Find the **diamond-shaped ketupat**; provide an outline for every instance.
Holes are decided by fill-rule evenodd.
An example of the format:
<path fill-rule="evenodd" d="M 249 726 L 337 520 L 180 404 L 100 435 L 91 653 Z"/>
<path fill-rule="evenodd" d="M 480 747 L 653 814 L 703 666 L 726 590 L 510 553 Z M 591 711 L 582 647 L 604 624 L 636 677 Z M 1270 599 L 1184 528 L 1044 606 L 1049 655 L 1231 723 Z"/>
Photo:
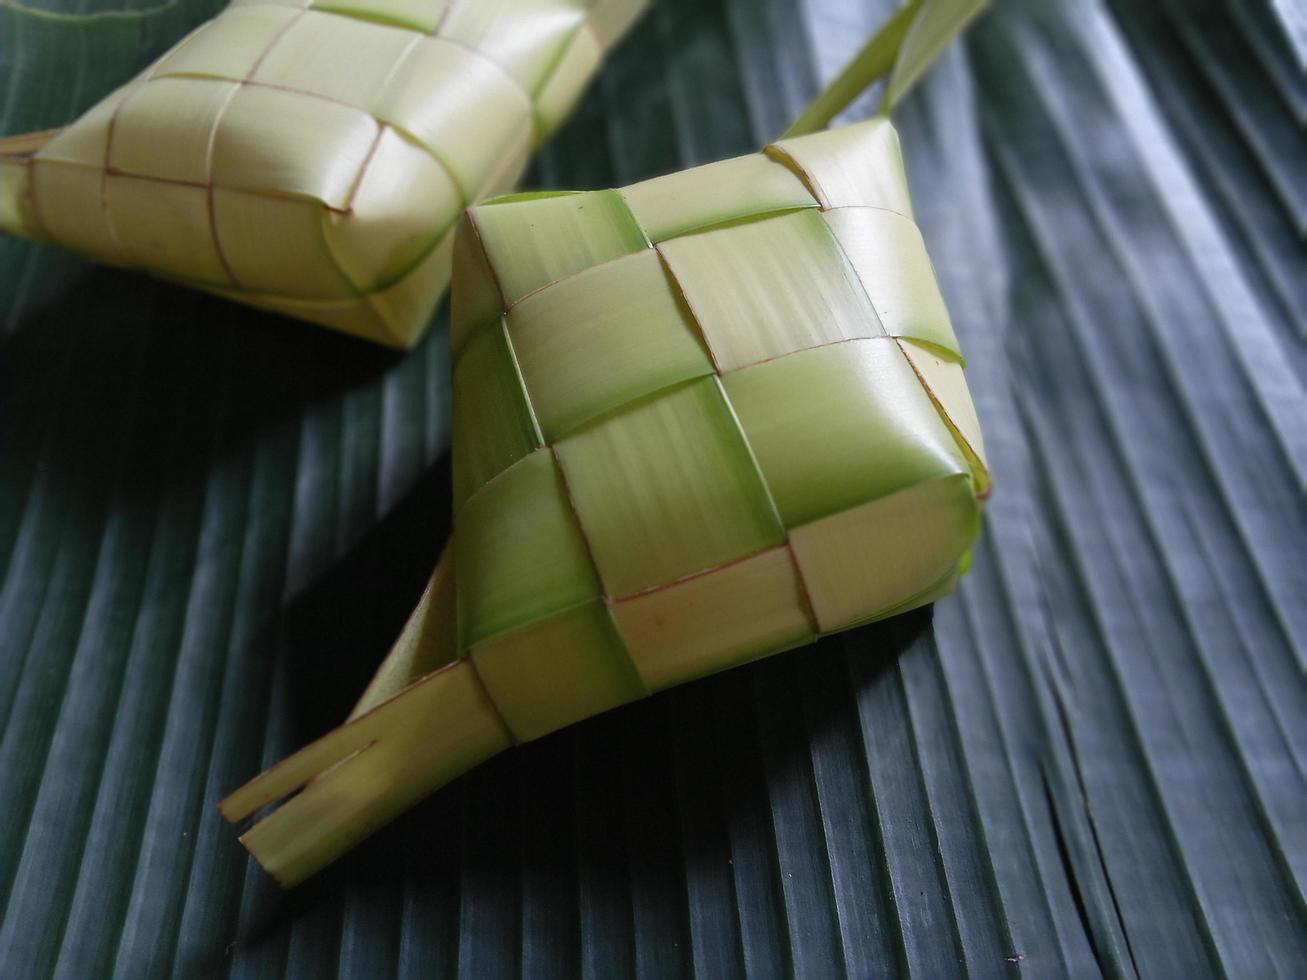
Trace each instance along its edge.
<path fill-rule="evenodd" d="M 397 347 L 409 347 L 422 335 L 448 283 L 454 224 L 465 205 L 516 185 L 533 149 L 563 121 L 608 50 L 648 3 L 644 0 L 238 0 L 74 123 L 45 140 L 0 141 L 0 230 L 57 242 L 106 263 L 136 269 Z"/>
<path fill-rule="evenodd" d="M 911 213 L 891 124 L 881 120 L 781 142 L 759 154 L 709 165 L 614 192 L 493 200 L 468 211 L 452 300 L 459 329 L 455 384 L 469 371 L 481 379 L 458 411 L 503 419 L 506 405 L 521 404 L 536 421 L 533 445 L 520 460 L 487 468 L 484 441 L 455 440 L 456 510 L 505 527 L 539 504 L 506 497 L 497 487 L 525 465 L 556 471 L 547 493 L 563 493 L 594 582 L 620 640 L 605 647 L 652 690 L 930 600 L 949 590 L 966 561 L 988 480 L 956 339 Z M 539 559 L 525 535 L 500 538 L 503 582 L 525 574 Z M 534 641 L 525 628 L 577 601 L 570 594 L 494 638 L 499 651 L 520 639 L 525 659 Z M 508 346 L 495 379 L 486 379 L 479 350 L 489 343 Z M 486 544 L 459 532 L 455 544 L 460 570 Z M 658 633 L 695 621 L 695 640 L 660 645 Z M 539 730 L 534 718 L 500 706 L 510 731 Z M 787 610 L 770 629 L 737 611 Z M 460 581 L 459 589 L 501 589 L 502 581 Z M 491 517 L 482 501 L 490 496 L 505 502 Z M 704 614 L 704 595 L 721 614 Z M 614 688 L 612 705 L 632 696 Z"/>
<path fill-rule="evenodd" d="M 950 591 L 966 567 L 990 480 L 960 350 L 912 212 L 894 129 L 881 117 L 859 125 L 784 139 L 760 152 L 609 191 L 532 193 L 491 200 L 464 213 L 454 247 L 454 536 L 415 615 L 349 722 L 238 790 L 222 806 L 233 821 L 304 787 L 241 838 L 266 869 L 287 884 L 311 874 L 413 802 L 496 752 L 656 691 L 932 601 Z M 866 50 L 873 66 L 889 58 L 911 76 L 976 9 L 974 0 L 914 0 Z M 814 103 L 822 123 L 838 98 Z"/>
<path fill-rule="evenodd" d="M 460 225 L 454 273 L 455 363 L 455 540 L 401 646 L 405 657 L 442 643 L 446 653 L 406 675 L 426 677 L 391 700 L 366 699 L 355 721 L 336 732 L 334 754 L 313 745 L 235 794 L 224 806 L 234 819 L 288 792 L 353 750 L 358 757 L 311 780 L 303 793 L 244 836 L 247 845 L 284 883 L 301 879 L 391 814 L 490 754 L 660 689 L 932 601 L 950 590 L 965 567 L 989 480 L 958 344 L 910 211 L 893 128 L 881 120 L 781 142 L 764 151 L 606 193 L 522 195 L 472 207 Z M 467 749 L 434 763 L 425 741 L 403 781 L 358 794 L 351 769 L 385 765 L 405 740 L 425 738 L 417 690 L 428 719 L 458 719 Z M 456 636 L 449 622 L 425 611 L 457 608 Z M 311 816 L 314 834 L 292 832 Z"/>

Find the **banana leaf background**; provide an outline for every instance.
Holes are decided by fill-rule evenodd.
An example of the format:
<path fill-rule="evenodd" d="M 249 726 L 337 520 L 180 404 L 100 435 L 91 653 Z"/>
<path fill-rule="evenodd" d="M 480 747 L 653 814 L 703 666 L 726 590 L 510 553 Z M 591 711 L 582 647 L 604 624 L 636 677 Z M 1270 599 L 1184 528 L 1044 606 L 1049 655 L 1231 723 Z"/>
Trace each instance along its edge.
<path fill-rule="evenodd" d="M 1289 0 L 1001 0 L 898 114 L 920 219 L 965 347 L 998 485 L 972 571 L 958 594 L 928 609 L 655 697 L 500 757 L 432 798 L 312 883 L 285 895 L 249 861 L 213 805 L 227 790 L 341 720 L 418 597 L 449 526 L 447 318 L 408 358 L 11 239 L 0 244 L 0 976 L 604 977 L 1305 976 L 1307 963 L 1307 23 Z M 538 159 L 531 182 L 552 187 L 603 187 L 746 151 L 777 135 L 889 10 L 860 0 L 662 0 L 610 63 L 573 121 Z M 0 133 L 64 123 L 216 9 L 214 1 L 0 0 Z"/>

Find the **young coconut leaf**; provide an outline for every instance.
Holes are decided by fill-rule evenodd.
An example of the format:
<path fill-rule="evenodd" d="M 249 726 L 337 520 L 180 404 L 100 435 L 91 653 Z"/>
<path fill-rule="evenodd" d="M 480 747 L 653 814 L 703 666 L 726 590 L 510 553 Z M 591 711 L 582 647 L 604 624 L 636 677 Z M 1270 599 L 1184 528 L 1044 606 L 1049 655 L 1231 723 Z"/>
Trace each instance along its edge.
<path fill-rule="evenodd" d="M 285 885 L 317 871 L 413 802 L 494 753 L 671 685 L 927 603 L 950 590 L 967 566 L 989 480 L 957 343 L 909 208 L 896 137 L 885 115 L 835 131 L 792 136 L 750 158 L 725 161 L 617 191 L 510 196 L 470 209 L 460 225 L 454 281 L 456 428 L 454 448 L 456 535 L 423 603 L 351 721 L 239 789 L 221 805 L 233 822 L 302 789 L 241 837 L 260 863 Z M 938 47 L 941 25 L 962 26 L 977 4 L 917 2 L 863 53 L 892 65 L 887 109 Z"/>
<path fill-rule="evenodd" d="M 449 281 L 453 224 L 465 205 L 516 185 L 533 150 L 564 120 L 606 53 L 641 13 L 647 0 L 238 0 L 64 130 L 0 140 L 0 230 L 63 245 L 110 265 L 126 266 L 393 346 L 409 347 L 422 335 Z"/>

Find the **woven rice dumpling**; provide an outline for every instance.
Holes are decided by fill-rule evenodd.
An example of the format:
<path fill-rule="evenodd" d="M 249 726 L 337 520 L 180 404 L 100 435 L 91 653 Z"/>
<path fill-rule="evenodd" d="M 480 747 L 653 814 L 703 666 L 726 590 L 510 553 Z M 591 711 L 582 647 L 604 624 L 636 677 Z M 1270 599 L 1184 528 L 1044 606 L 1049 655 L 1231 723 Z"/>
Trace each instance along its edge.
<path fill-rule="evenodd" d="M 230 6 L 64 130 L 0 142 L 0 230 L 58 243 L 105 263 L 133 268 L 393 346 L 409 347 L 422 335 L 449 281 L 453 226 L 465 205 L 515 186 L 533 151 L 564 120 L 606 53 L 642 11 L 644 0 L 235 0 Z"/>

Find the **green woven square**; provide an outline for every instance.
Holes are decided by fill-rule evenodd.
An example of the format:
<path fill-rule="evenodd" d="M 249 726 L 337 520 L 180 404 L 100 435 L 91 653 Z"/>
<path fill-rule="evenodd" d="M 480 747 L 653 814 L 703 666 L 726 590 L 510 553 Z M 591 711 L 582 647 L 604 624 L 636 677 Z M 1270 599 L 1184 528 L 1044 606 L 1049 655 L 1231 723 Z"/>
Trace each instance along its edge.
<path fill-rule="evenodd" d="M 237 88 L 237 83 L 209 78 L 159 78 L 135 91 L 114 116 L 114 138 L 108 145 L 108 164 L 116 174 L 134 175 L 197 185 L 207 184 L 213 129 Z M 154 134 L 162 119 L 175 122 L 177 136 L 167 156 L 158 154 Z M 199 233 L 207 233 L 207 228 L 199 226 Z"/>
<path fill-rule="evenodd" d="M 455 507 L 460 506 L 476 490 L 513 463 L 544 444 L 526 399 L 516 365 L 501 322 L 477 332 L 468 342 L 458 363 L 454 379 L 454 400 L 453 469 Z"/>
<path fill-rule="evenodd" d="M 378 292 L 409 276 L 414 268 L 446 238 L 450 229 L 446 217 L 460 206 L 460 192 L 445 168 L 422 147 L 396 129 L 383 129 L 374 149 L 372 163 L 353 191 L 349 213 L 319 210 L 323 238 L 334 262 L 360 292 Z M 397 226 L 407 224 L 411 231 L 407 234 L 396 233 Z"/>
<path fill-rule="evenodd" d="M 751 154 L 651 179 L 622 189 L 620 193 L 650 241 L 656 243 L 725 222 L 781 211 L 817 207 L 817 203 L 799 178 L 784 166 L 760 154 Z"/>
<path fill-rule="evenodd" d="M 486 192 L 485 181 L 514 139 L 526 139 L 532 107 L 520 88 L 491 62 L 454 42 L 435 37 L 421 39 L 392 70 L 385 87 L 369 105 L 377 118 L 409 133 L 448 169 L 461 190 L 465 204 Z M 469 93 L 466 97 L 433 103 L 429 94 L 434 91 Z"/>
<path fill-rule="evenodd" d="M 723 564 L 780 543 L 784 536 L 756 467 L 716 378 L 707 378 L 654 396 L 560 441 L 556 447 L 574 505 L 609 596 L 623 596 L 670 583 L 686 575 Z"/>
<path fill-rule="evenodd" d="M 807 589 L 820 631 L 829 632 L 912 607 L 914 597 L 928 602 L 941 582 L 957 574 L 967 551 L 959 545 L 969 543 L 978 531 L 979 515 L 974 493 L 966 474 L 919 482 L 890 495 L 790 530 L 790 543 Z"/>
<path fill-rule="evenodd" d="M 741 223 L 673 239 L 659 244 L 698 321 L 721 371 L 730 371 L 797 351 L 851 338 L 883 335 L 883 329 L 860 282 L 819 212 L 811 209 Z"/>
<path fill-rule="evenodd" d="M 471 648 L 470 657 L 486 689 L 518 742 L 536 738 L 589 716 L 638 698 L 647 693 L 632 665 L 603 602 L 594 601 L 489 639 Z"/>
<path fill-rule="evenodd" d="M 293 89 L 368 110 L 385 88 L 395 68 L 404 58 L 414 39 L 411 31 L 387 25 L 356 21 L 351 18 L 310 10 L 295 19 L 263 55 L 253 69 L 251 80 L 260 84 Z M 342 71 L 343 64 L 350 64 L 350 70 Z"/>
<path fill-rule="evenodd" d="M 124 250 L 132 261 L 152 263 L 162 274 L 199 282 L 220 283 L 226 281 L 223 260 L 208 229 L 177 217 L 185 215 L 197 205 L 208 205 L 205 188 L 180 184 L 164 184 L 140 178 L 110 175 L 104 179 L 100 208 L 111 220 L 121 214 L 130 213 L 145 233 Z M 337 289 L 348 288 L 341 276 L 333 281 Z"/>
<path fill-rule="evenodd" d="M 934 346 L 954 357 L 961 359 L 961 352 L 920 231 L 912 221 L 892 211 L 872 208 L 851 207 L 824 212 L 824 217 L 851 263 L 888 335 L 914 339 Z"/>
<path fill-rule="evenodd" d="M 562 56 L 570 39 L 586 20 L 588 8 L 602 5 L 580 0 L 513 0 L 494 2 L 464 0 L 453 4 L 440 26 L 440 35 L 483 54 L 516 80 L 528 93 L 534 93 L 545 81 L 551 69 Z"/>
<path fill-rule="evenodd" d="M 895 341 L 882 338 L 838 344 L 798 353 L 728 375 L 723 382 L 785 524 L 791 528 L 893 493 L 924 480 L 969 471 L 965 458 Z"/>
<path fill-rule="evenodd" d="M 767 150 L 769 157 L 784 161 L 802 176 L 823 209 L 850 207 L 869 207 L 891 210 L 911 219 L 913 214 L 898 135 L 888 119 L 879 118 L 858 124 L 779 141 Z"/>
<path fill-rule="evenodd" d="M 151 79 L 182 76 L 240 82 L 248 78 L 262 56 L 300 14 L 298 9 L 268 5 L 232 6 L 190 35 L 160 60 L 151 73 Z"/>
<path fill-rule="evenodd" d="M 464 647 L 600 596 L 600 587 L 568 500 L 551 451 L 543 448 L 518 461 L 475 493 L 460 513 L 460 532 L 456 542 L 460 632 Z"/>
<path fill-rule="evenodd" d="M 815 632 L 790 550 L 784 545 L 652 591 L 612 603 L 612 614 L 637 670 L 650 690 L 657 690 L 811 640 Z"/>
<path fill-rule="evenodd" d="M 507 315 L 508 331 L 531 402 L 546 440 L 556 440 L 595 416 L 677 383 L 713 373 L 713 366 L 697 330 L 655 250 L 645 250 L 592 268 L 532 293 L 512 308 Z M 613 293 L 623 298 L 620 306 L 611 301 Z"/>
<path fill-rule="evenodd" d="M 228 104 L 213 137 L 211 179 L 214 184 L 230 189 L 262 192 L 275 191 L 277 196 L 293 196 L 343 211 L 349 208 L 351 192 L 379 134 L 379 125 L 371 115 L 360 110 L 323 99 L 309 98 L 295 92 L 261 86 L 241 85 Z M 314 141 L 331 143 L 335 152 L 329 157 L 307 156 L 299 150 Z M 283 118 L 282 126 L 269 131 L 267 118 Z"/>
<path fill-rule="evenodd" d="M 614 191 L 527 194 L 498 199 L 474 210 L 472 217 L 508 307 L 533 291 L 595 265 L 648 247 L 647 241 L 620 196 Z"/>
<path fill-rule="evenodd" d="M 33 188 L 34 205 L 50 235 L 56 236 L 70 247 L 99 261 L 109 263 L 126 263 L 104 202 L 104 180 L 87 181 L 86 175 L 91 169 L 79 163 L 51 160 L 42 165 L 40 179 Z"/>
<path fill-rule="evenodd" d="M 290 297 L 318 300 L 347 299 L 357 295 L 357 290 L 331 255 L 329 243 L 323 228 L 323 210 L 311 201 L 293 197 L 278 198 L 252 192 L 215 188 L 211 193 L 212 235 L 221 246 L 228 268 L 254 291 L 273 294 L 286 281 L 296 282 L 297 290 Z M 238 250 L 230 245 L 242 241 L 249 243 Z M 202 195 L 203 189 L 191 188 Z M 197 229 L 200 235 L 208 229 Z"/>

